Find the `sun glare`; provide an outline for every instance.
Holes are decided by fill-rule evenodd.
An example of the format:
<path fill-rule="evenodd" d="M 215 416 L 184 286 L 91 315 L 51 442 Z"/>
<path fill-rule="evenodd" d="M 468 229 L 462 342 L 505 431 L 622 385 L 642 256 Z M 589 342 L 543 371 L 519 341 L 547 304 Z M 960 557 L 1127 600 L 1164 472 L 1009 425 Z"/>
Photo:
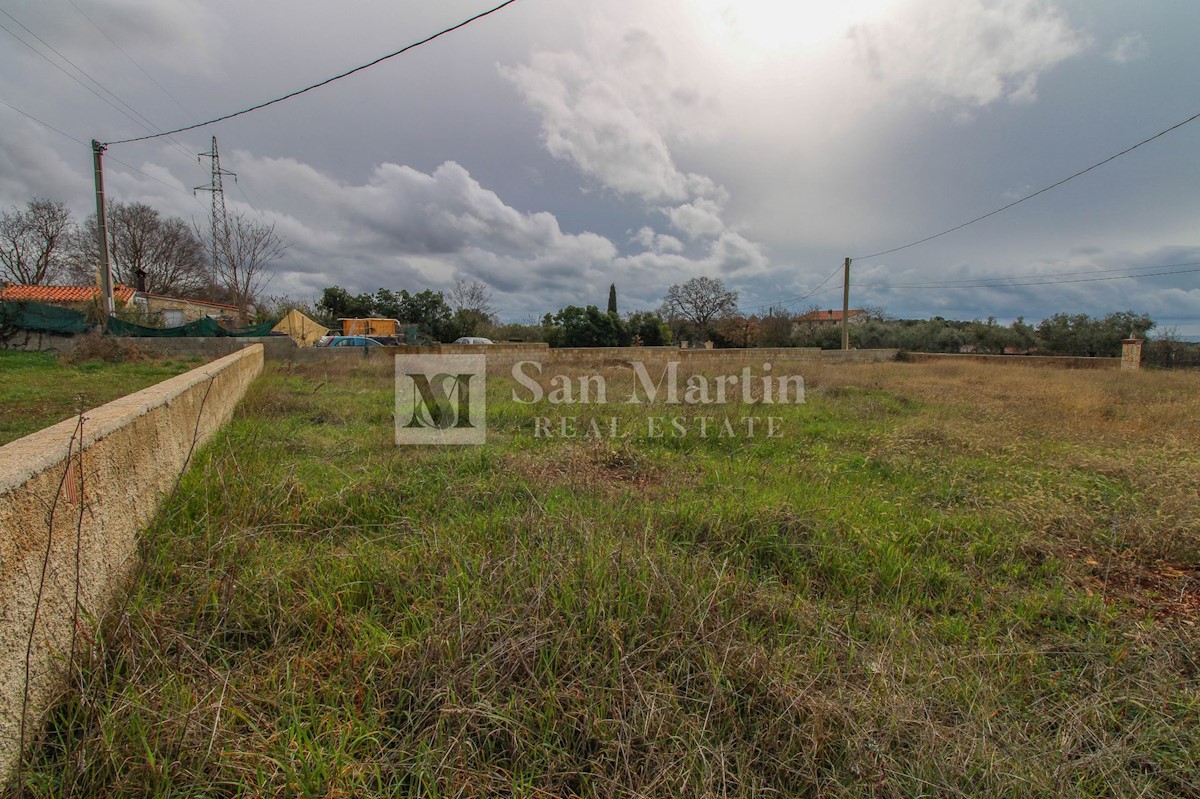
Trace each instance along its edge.
<path fill-rule="evenodd" d="M 776 0 L 708 0 L 704 3 L 717 34 L 725 46 L 749 52 L 777 53 L 810 49 L 839 42 L 853 25 L 879 16 L 894 0 L 840 0 L 780 2 Z"/>

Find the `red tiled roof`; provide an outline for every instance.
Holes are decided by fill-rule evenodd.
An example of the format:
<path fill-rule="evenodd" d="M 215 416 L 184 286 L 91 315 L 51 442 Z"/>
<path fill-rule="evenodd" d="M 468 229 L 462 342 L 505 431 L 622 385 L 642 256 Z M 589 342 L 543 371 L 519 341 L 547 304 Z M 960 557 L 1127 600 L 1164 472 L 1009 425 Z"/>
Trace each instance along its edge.
<path fill-rule="evenodd" d="M 797 318 L 797 322 L 834 321 L 841 321 L 844 313 L 840 310 L 819 310 L 807 313 Z M 852 318 L 864 314 L 865 311 L 858 309 L 852 309 L 848 311 L 848 318 Z"/>
<path fill-rule="evenodd" d="M 87 303 L 97 298 L 99 290 L 94 286 L 18 285 L 14 284 L 0 289 L 0 301 L 30 301 L 48 303 Z M 119 303 L 124 304 L 129 302 L 135 294 L 134 288 L 118 284 L 114 286 L 114 299 Z"/>

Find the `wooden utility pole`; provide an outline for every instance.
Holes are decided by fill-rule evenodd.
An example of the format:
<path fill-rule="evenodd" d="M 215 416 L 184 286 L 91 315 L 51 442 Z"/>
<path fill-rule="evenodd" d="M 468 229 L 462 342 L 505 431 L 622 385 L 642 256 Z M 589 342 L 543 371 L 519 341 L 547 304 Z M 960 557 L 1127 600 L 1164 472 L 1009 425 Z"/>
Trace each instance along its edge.
<path fill-rule="evenodd" d="M 843 308 L 842 329 L 842 350 L 850 350 L 849 337 L 848 317 L 849 307 L 849 291 L 850 269 L 851 259 L 846 256 L 844 264 Z"/>
<path fill-rule="evenodd" d="M 97 226 L 99 241 L 100 258 L 98 267 L 102 297 L 102 308 L 106 319 L 115 313 L 115 306 L 110 262 L 102 167 L 102 154 L 106 146 L 96 140 L 92 140 L 96 202 Z"/>

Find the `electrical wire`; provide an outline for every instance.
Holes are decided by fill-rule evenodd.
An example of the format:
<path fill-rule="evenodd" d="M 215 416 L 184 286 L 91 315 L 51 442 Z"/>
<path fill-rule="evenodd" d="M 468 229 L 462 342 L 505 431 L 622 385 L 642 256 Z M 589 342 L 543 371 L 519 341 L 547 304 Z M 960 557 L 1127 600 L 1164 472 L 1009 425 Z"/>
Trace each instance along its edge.
<path fill-rule="evenodd" d="M 26 117 L 32 121 L 82 146 L 90 146 L 81 140 L 49 124 L 1 99 L 0 104 Z M 191 196 L 191 194 L 177 186 L 145 172 L 121 160 L 109 155 L 109 159 L 149 179 L 175 190 Z"/>
<path fill-rule="evenodd" d="M 1 99 L 0 104 L 44 127 L 82 146 L 91 146 L 81 140 L 49 124 Z M 119 159 L 109 155 L 109 159 L 147 178 L 174 190 L 179 191 L 190 196 L 195 196 L 177 186 L 139 169 Z"/>
<path fill-rule="evenodd" d="M 856 284 L 855 289 L 899 290 L 918 289 L 1002 289 L 1029 286 L 1054 285 L 1165 276 L 1200 272 L 1200 262 L 1184 262 L 1140 267 L 1126 267 L 1114 269 L 1049 273 L 1021 278 L 983 278 L 973 280 L 907 284 Z M 801 297 L 779 302 L 762 304 L 743 309 L 747 311 L 765 308 L 784 308 L 810 298 L 841 290 L 841 285 L 822 290 L 819 284 L 816 289 Z M 1101 276 L 1079 278 L 1071 277 L 1081 274 Z M 1138 272 L 1135 274 L 1106 274 L 1113 272 Z M 1004 279 L 1011 282 L 1003 283 L 990 282 Z M 1046 278 L 1070 277 L 1071 279 L 1048 279 Z M 832 278 L 832 274 L 822 284 Z"/>
<path fill-rule="evenodd" d="M 813 289 L 805 295 L 787 300 L 783 300 L 751 306 L 743 310 L 755 310 L 765 308 L 783 308 L 803 301 L 812 296 L 828 293 L 828 291 L 836 290 L 841 287 L 837 287 L 824 291 L 819 290 L 840 271 L 844 268 L 844 265 L 840 265 L 832 272 Z"/>
<path fill-rule="evenodd" d="M 941 237 L 964 228 L 1007 210 L 1017 205 L 1047 192 L 1089 172 L 1107 164 L 1128 153 L 1200 118 L 1200 111 L 1190 117 L 1163 130 L 1121 151 L 1052 184 L 987 213 L 936 234 L 896 247 L 868 255 L 854 257 L 853 261 L 874 258 L 904 250 Z"/>
<path fill-rule="evenodd" d="M 6 10 L 0 8 L 0 12 L 19 26 L 42 45 L 90 82 L 134 115 L 132 116 L 100 95 L 96 95 L 144 129 L 152 132 L 163 130 L 144 115 L 86 71 Z M 193 154 L 176 140 L 168 138 L 168 141 L 190 159 Z M 46 55 L 38 51 L 26 42 L 22 42 L 28 47 L 51 64 L 57 65 Z M 59 66 L 59 69 L 85 88 L 91 88 Z M 4 28 L 11 35 L 17 36 L 12 31 Z"/>
<path fill-rule="evenodd" d="M 332 83 L 364 70 L 430 42 L 442 36 L 462 28 L 478 20 L 495 13 L 518 0 L 506 0 L 498 5 L 454 25 L 388 54 L 364 64 L 306 87 L 244 109 L 212 119 L 160 133 L 114 141 L 106 143 L 108 146 L 136 142 L 181 133 L 241 116 L 284 101 Z"/>
<path fill-rule="evenodd" d="M 1063 280 L 1021 280 L 1004 284 L 974 284 L 947 286 L 941 285 L 913 284 L 904 285 L 884 284 L 868 284 L 856 285 L 857 289 L 928 289 L 932 288 L 955 289 L 966 289 L 983 288 L 1000 289 L 1036 285 L 1055 285 L 1129 279 L 1137 279 L 1170 275 L 1187 274 L 1200 272 L 1200 266 L 1192 268 L 1127 275 L 1113 275 L 1085 278 L 1075 278 Z"/>
<path fill-rule="evenodd" d="M 1125 267 L 1095 270 L 1085 270 L 989 278 L 985 277 L 956 280 L 942 280 L 919 283 L 903 284 L 869 284 L 873 287 L 884 285 L 896 288 L 950 288 L 963 287 L 984 288 L 994 285 L 1002 287 L 1008 283 L 996 281 L 1033 280 L 1079 275 L 1093 275 L 1120 272 L 1135 272 L 1170 269 L 1182 267 L 1200 266 L 1200 262 L 1183 262 L 1179 263 L 1137 267 Z M 866 284 L 855 288 L 866 288 Z M 1138 275 L 1128 275 L 1128 277 L 1138 277 Z"/>
<path fill-rule="evenodd" d="M 3 100 L 0 100 L 0 104 L 26 117 L 36 123 L 82 146 L 89 146 L 84 142 L 65 132 L 10 104 Z"/>
<path fill-rule="evenodd" d="M 84 18 L 131 62 L 137 69 L 182 110 L 190 116 L 196 118 L 195 114 L 190 111 L 169 91 L 160 83 L 127 51 L 117 42 L 82 8 L 73 0 L 67 0 Z"/>

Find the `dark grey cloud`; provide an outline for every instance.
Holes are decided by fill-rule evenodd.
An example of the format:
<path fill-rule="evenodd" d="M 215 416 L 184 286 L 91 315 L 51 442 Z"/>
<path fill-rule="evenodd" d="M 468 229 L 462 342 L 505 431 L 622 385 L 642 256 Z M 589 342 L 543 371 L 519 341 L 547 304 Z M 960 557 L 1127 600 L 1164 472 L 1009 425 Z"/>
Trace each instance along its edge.
<path fill-rule="evenodd" d="M 308 298 L 334 282 L 353 290 L 448 288 L 458 276 L 488 281 L 506 318 L 539 315 L 568 303 L 603 305 L 609 283 L 617 282 L 623 308 L 654 307 L 670 284 L 700 274 L 725 278 L 749 307 L 803 296 L 850 255 L 879 251 L 944 229 L 1064 176 L 1197 111 L 1178 80 L 1200 69 L 1192 34 L 1200 24 L 1200 4 L 1176 1 L 1150 5 L 1097 0 L 1086 7 L 1060 0 L 852 0 L 834 4 L 782 4 L 769 0 L 588 0 L 567 4 L 523 0 L 501 14 L 393 62 L 272 109 L 166 141 L 114 146 L 106 161 L 109 192 L 205 224 L 207 167 L 194 159 L 216 134 L 237 184 L 227 184 L 227 204 L 271 223 L 292 243 L 269 290 Z M 18 0 L 7 10 L 158 125 L 179 125 L 266 99 L 367 60 L 482 10 L 477 0 L 335 5 L 306 0 L 246 4 L 223 0 L 75 0 L 154 78 L 153 82 L 66 0 Z M 1185 128 L 1068 186 L 964 231 L 885 257 L 855 263 L 853 280 L 894 283 L 1181 262 L 1199 259 L 1196 130 Z M 855 302 L 887 305 L 894 314 L 1038 319 L 1056 311 L 1099 313 L 1131 307 L 1164 317 L 1200 319 L 1196 274 L 1151 279 L 1000 289 L 855 292 Z M 92 210 L 90 151 L 0 105 L 0 207 L 36 196 L 62 198 L 80 218 Z M 0 31 L 0 98 L 84 142 L 137 135 L 143 129 Z M 836 290 L 804 302 L 838 302 Z"/>

